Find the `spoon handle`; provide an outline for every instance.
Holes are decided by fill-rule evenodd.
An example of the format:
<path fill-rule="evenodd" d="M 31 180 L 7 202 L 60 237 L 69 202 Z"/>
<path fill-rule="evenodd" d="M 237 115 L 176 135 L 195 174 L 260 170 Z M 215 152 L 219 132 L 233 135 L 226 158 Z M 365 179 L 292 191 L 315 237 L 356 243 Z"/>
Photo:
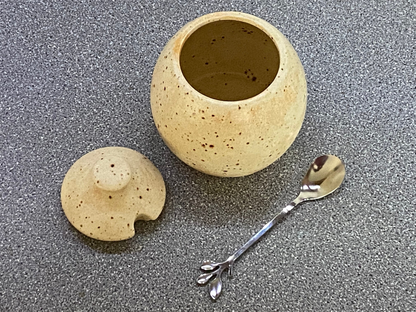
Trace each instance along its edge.
<path fill-rule="evenodd" d="M 281 210 L 281 212 L 277 214 L 274 218 L 264 225 L 264 227 L 253 236 L 238 250 L 231 256 L 226 260 L 232 263 L 239 257 L 250 247 L 255 243 L 268 231 L 276 224 L 283 220 L 286 215 L 296 206 L 303 200 L 298 197 L 292 202 L 287 206 Z M 230 271 L 230 276 L 231 274 L 231 269 Z"/>
<path fill-rule="evenodd" d="M 283 219 L 294 207 L 304 200 L 300 195 L 294 201 L 284 208 L 270 221 L 238 250 L 225 261 L 218 263 L 210 261 L 204 261 L 200 269 L 206 272 L 202 274 L 197 278 L 197 283 L 201 285 L 209 284 L 209 292 L 212 299 L 216 300 L 221 293 L 222 289 L 222 284 L 221 275 L 227 269 L 230 276 L 232 275 L 233 265 L 236 259 L 242 255 L 245 251 L 255 243 L 269 230 L 277 223 Z"/>

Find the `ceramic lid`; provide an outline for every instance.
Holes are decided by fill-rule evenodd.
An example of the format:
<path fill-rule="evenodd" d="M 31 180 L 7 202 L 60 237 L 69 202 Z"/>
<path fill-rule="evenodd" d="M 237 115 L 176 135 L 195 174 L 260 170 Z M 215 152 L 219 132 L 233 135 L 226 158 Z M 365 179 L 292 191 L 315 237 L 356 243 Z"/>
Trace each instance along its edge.
<path fill-rule="evenodd" d="M 141 154 L 131 149 L 120 147 L 106 147 L 89 152 L 74 163 L 65 176 L 61 190 L 61 200 L 63 209 L 68 219 L 74 227 L 84 234 L 92 238 L 105 241 L 119 241 L 133 237 L 135 233 L 134 222 L 138 220 L 155 220 L 160 214 L 164 206 L 166 192 L 163 177 L 151 161 Z"/>

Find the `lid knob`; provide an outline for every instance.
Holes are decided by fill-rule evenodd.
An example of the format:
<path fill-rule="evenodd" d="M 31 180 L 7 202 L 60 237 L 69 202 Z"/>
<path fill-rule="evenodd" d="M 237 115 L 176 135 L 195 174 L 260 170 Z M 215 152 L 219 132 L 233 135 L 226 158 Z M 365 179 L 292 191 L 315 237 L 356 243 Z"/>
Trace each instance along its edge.
<path fill-rule="evenodd" d="M 103 190 L 110 191 L 117 191 L 122 189 L 130 182 L 131 174 L 131 170 L 129 165 L 123 158 L 111 155 L 103 157 L 95 163 L 93 168 L 94 182 L 96 186 Z"/>

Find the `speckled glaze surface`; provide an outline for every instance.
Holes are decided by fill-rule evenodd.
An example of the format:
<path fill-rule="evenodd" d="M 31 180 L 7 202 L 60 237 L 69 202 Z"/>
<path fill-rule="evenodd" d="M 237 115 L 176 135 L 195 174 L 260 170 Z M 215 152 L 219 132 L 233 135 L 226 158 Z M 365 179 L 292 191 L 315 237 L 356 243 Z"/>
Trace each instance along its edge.
<path fill-rule="evenodd" d="M 153 118 L 159 133 L 171 151 L 187 164 L 196 169 L 211 175 L 227 177 L 245 176 L 261 170 L 275 161 L 288 149 L 295 139 L 301 127 L 305 115 L 307 91 L 305 76 L 302 65 L 295 51 L 287 39 L 274 27 L 263 20 L 248 14 L 233 12 L 219 12 L 203 16 L 187 24 L 167 43 L 160 56 L 154 69 L 151 88 L 151 102 Z M 248 36 L 254 32 L 262 32 L 277 46 L 278 56 L 277 74 L 263 91 L 251 97 L 237 100 L 221 100 L 205 95 L 194 88 L 184 76 L 181 66 L 181 52 L 185 43 L 195 31 L 208 24 L 226 20 L 246 23 L 255 30 L 251 31 L 242 28 L 241 32 Z M 214 33 L 207 40 L 212 46 L 225 37 L 220 33 Z M 248 68 L 244 73 L 254 83 L 262 83 L 252 72 L 256 70 Z M 208 65 L 209 61 L 201 60 L 201 66 Z"/>
<path fill-rule="evenodd" d="M 119 241 L 133 237 L 135 233 L 134 222 L 138 220 L 155 220 L 160 214 L 164 206 L 166 190 L 163 179 L 159 171 L 145 156 L 131 149 L 119 147 L 107 147 L 92 151 L 77 160 L 69 170 L 64 179 L 61 190 L 61 200 L 63 209 L 68 219 L 74 227 L 87 236 L 104 241 Z"/>

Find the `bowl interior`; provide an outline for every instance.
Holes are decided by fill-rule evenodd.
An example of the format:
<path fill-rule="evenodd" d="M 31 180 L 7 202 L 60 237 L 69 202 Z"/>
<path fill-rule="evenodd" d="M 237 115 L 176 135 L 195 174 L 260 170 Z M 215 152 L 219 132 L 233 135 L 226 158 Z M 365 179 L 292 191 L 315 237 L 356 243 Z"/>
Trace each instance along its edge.
<path fill-rule="evenodd" d="M 248 23 L 232 20 L 222 20 L 206 24 L 194 31 L 185 42 L 182 48 L 180 56 L 180 65 L 184 76 L 191 86 L 202 94 L 214 99 L 226 101 L 234 101 L 247 99 L 259 94 L 269 86 L 276 76 L 279 68 L 279 52 L 272 39 L 262 30 Z"/>

